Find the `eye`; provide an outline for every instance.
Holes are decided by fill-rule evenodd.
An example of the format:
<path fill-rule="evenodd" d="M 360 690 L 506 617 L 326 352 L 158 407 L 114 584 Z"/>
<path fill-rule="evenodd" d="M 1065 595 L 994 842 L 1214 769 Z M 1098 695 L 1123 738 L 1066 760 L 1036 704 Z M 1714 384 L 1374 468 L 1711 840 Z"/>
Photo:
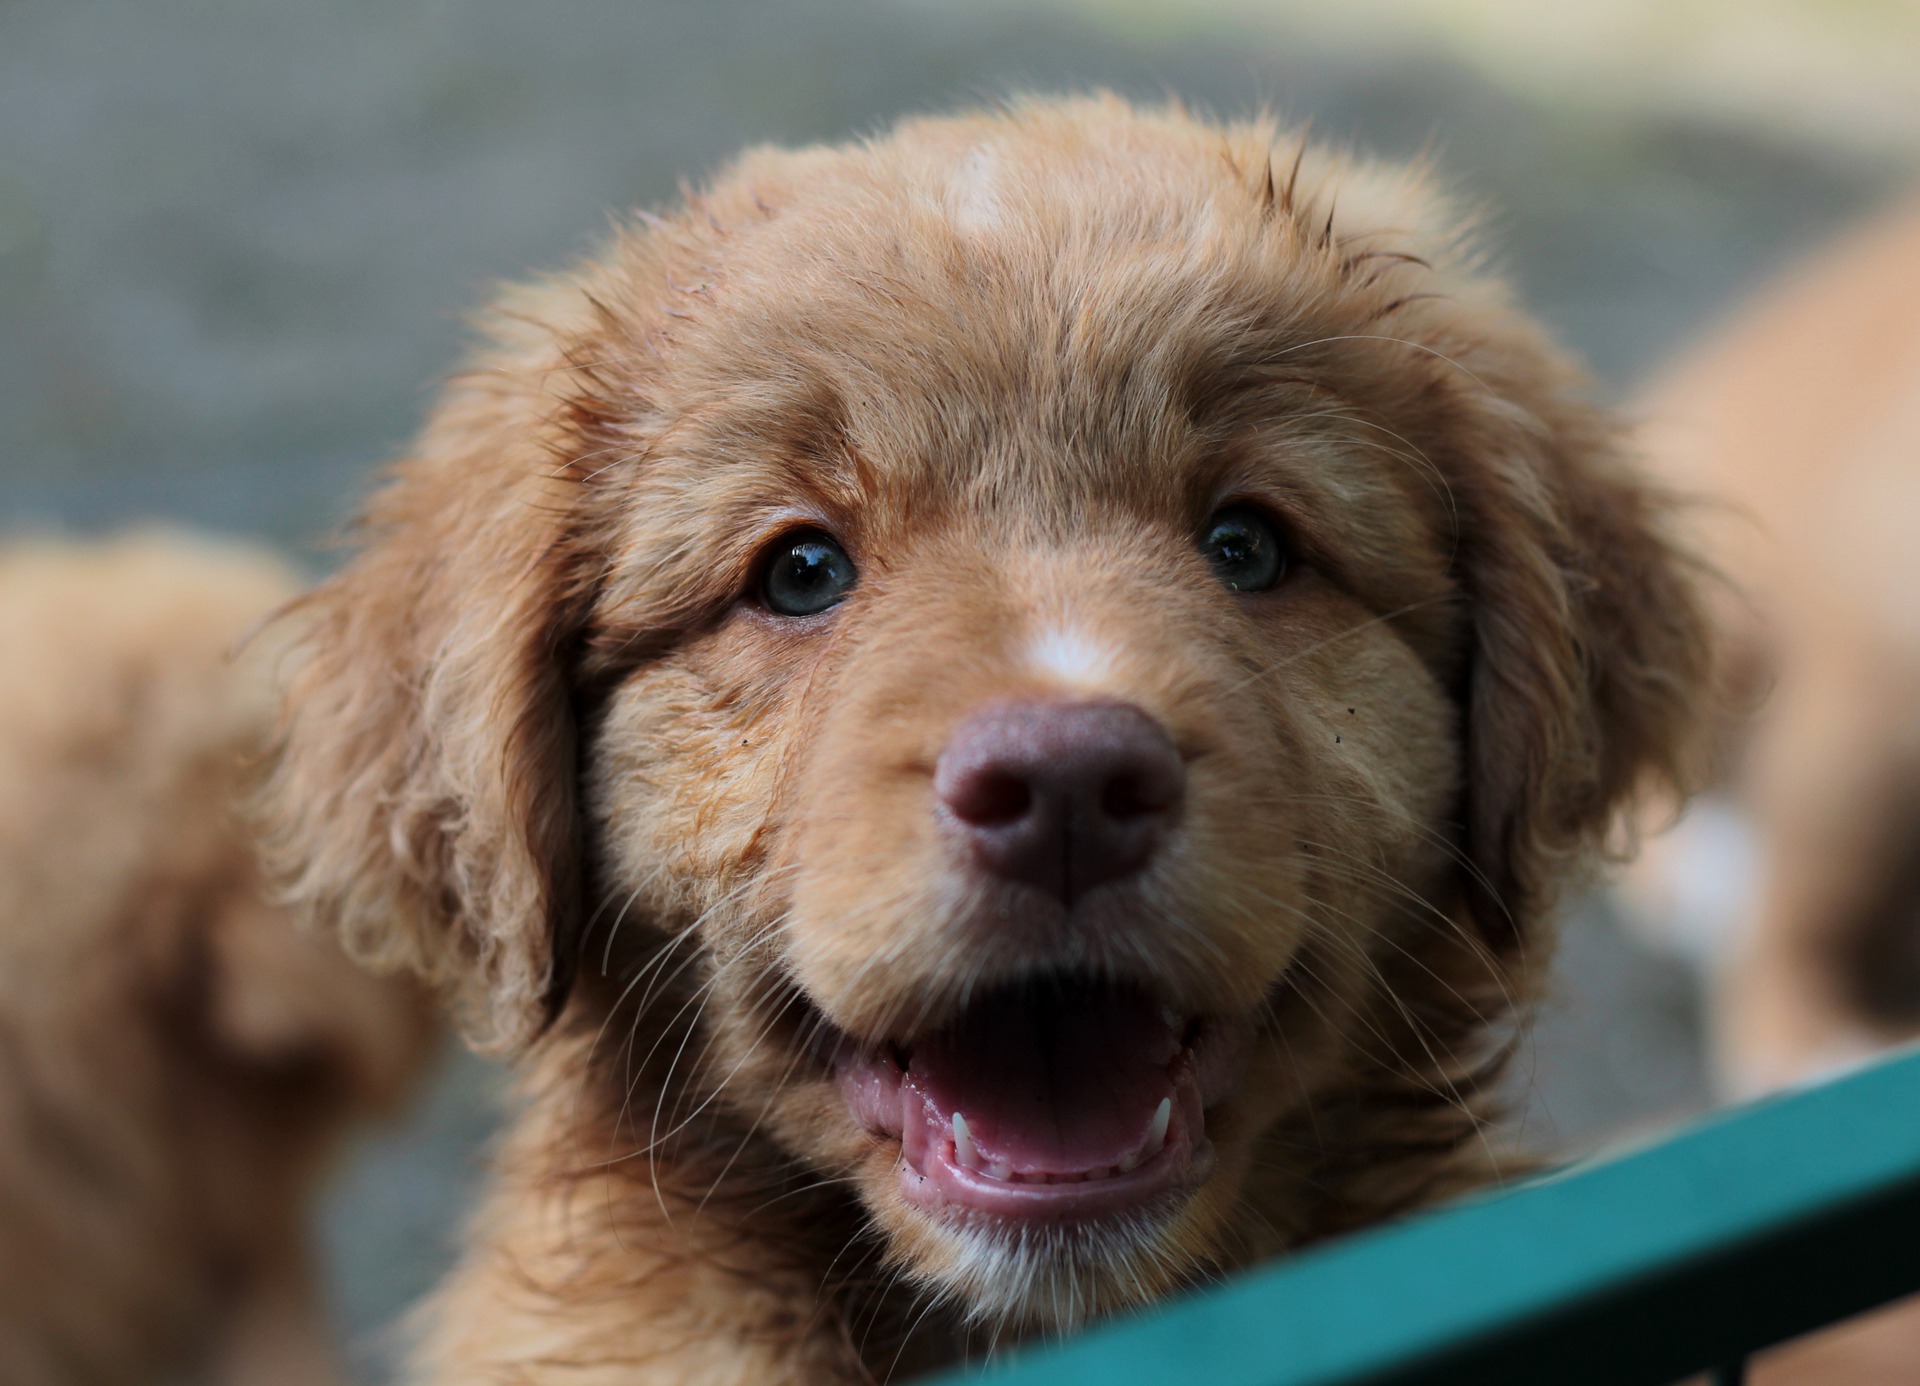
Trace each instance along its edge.
<path fill-rule="evenodd" d="M 821 531 L 805 531 L 781 539 L 774 548 L 762 580 L 762 594 L 768 608 L 777 614 L 793 617 L 811 616 L 840 603 L 857 583 L 858 574 L 854 564 L 837 541 Z"/>
<path fill-rule="evenodd" d="M 1230 590 L 1247 592 L 1271 589 L 1287 570 L 1287 553 L 1276 526 L 1252 505 L 1236 504 L 1221 508 L 1207 522 L 1198 548 L 1220 582 Z"/>

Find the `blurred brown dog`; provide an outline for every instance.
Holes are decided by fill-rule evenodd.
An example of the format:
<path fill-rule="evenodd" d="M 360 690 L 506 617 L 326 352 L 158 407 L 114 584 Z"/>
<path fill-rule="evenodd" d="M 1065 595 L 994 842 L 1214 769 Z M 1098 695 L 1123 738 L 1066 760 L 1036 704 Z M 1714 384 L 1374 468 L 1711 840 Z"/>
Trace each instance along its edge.
<path fill-rule="evenodd" d="M 1906 205 L 1831 248 L 1766 295 L 1668 374 L 1646 406 L 1648 453 L 1675 486 L 1728 504 L 1704 515 L 1709 554 L 1745 595 L 1726 612 L 1749 689 L 1724 758 L 1725 794 L 1751 821 L 1765 869 L 1724 958 L 1718 1040 L 1728 1087 L 1741 1094 L 1786 1084 L 1920 1030 L 1920 205 Z M 1671 913 L 1693 897 L 1669 878 L 1700 865 L 1680 859 L 1690 844 L 1685 834 L 1648 855 L 1638 874 L 1648 904 Z"/>
<path fill-rule="evenodd" d="M 286 912 L 266 904 L 235 800 L 249 756 L 257 763 L 272 716 L 263 651 L 233 663 L 235 643 L 296 590 L 283 568 L 258 554 L 152 535 L 93 545 L 18 543 L 0 556 L 0 942 L 0 1379 L 12 1386 L 87 1386 L 183 1379 L 296 1386 L 343 1381 L 312 1286 L 305 1220 L 324 1161 L 352 1122 L 389 1107 L 421 1064 L 430 1032 L 424 999 L 410 986 L 365 977 L 328 942 L 298 934 Z"/>
<path fill-rule="evenodd" d="M 1920 204 L 1908 203 L 1830 248 L 1773 289 L 1664 377 L 1646 407 L 1650 456 L 1674 486 L 1727 504 L 1704 512 L 1707 549 L 1744 595 L 1724 605 L 1746 687 L 1735 703 L 1748 711 L 1728 732 L 1718 795 L 1651 850 L 1629 882 L 1634 901 L 1664 930 L 1702 935 L 1715 983 L 1715 1038 L 1722 1079 L 1732 1095 L 1748 1095 L 1810 1077 L 1920 1032 Z M 1762 1381 L 1885 1383 L 1920 1381 L 1920 1312 L 1871 1320 L 1787 1351 L 1759 1372 Z M 1743 819 L 1753 845 L 1743 854 L 1727 829 Z"/>
<path fill-rule="evenodd" d="M 525 1054 L 527 1103 L 465 1264 L 437 1301 L 421 1371 L 436 1382 L 859 1382 L 1077 1321 L 1463 1188 L 1492 1172 L 1482 1125 L 1513 1017 L 1547 955 L 1546 911 L 1637 779 L 1676 774 L 1705 662 L 1700 614 L 1662 518 L 1570 369 L 1477 268 L 1456 221 L 1415 174 L 1328 155 L 1263 121 L 1224 127 L 1100 98 L 908 124 L 862 145 L 750 154 L 670 217 L 644 217 L 590 264 L 504 299 L 485 350 L 367 512 L 365 551 L 310 601 L 273 811 L 298 888 L 362 955 L 448 985 L 480 1041 Z"/>

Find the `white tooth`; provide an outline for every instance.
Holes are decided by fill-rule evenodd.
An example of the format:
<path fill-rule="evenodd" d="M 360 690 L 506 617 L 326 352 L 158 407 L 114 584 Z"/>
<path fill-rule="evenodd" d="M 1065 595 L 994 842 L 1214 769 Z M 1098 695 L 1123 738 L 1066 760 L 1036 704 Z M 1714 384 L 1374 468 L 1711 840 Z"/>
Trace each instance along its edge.
<path fill-rule="evenodd" d="M 985 1165 L 985 1170 L 991 1178 L 1004 1181 L 1010 1180 L 1012 1176 L 1010 1166 L 997 1161 L 990 1161 Z"/>
<path fill-rule="evenodd" d="M 1143 1151 L 1142 1159 L 1158 1153 L 1163 1148 L 1169 1126 L 1171 1113 L 1171 1098 L 1163 1098 L 1156 1111 L 1150 1127 L 1147 1141 Z"/>
<path fill-rule="evenodd" d="M 1139 1153 L 1130 1153 L 1111 1169 L 1114 1174 L 1122 1174 L 1129 1173 L 1136 1168 L 1144 1157 Z"/>
<path fill-rule="evenodd" d="M 957 1109 L 951 1116 L 951 1126 L 955 1149 L 956 1161 L 961 1167 L 978 1170 L 981 1166 L 981 1161 L 970 1135 L 970 1131 L 963 1115 Z"/>
<path fill-rule="evenodd" d="M 1178 1031 L 1183 1028 L 1179 1016 L 1169 1007 L 1163 1005 L 1160 1010 L 1161 1018 L 1168 1027 Z"/>

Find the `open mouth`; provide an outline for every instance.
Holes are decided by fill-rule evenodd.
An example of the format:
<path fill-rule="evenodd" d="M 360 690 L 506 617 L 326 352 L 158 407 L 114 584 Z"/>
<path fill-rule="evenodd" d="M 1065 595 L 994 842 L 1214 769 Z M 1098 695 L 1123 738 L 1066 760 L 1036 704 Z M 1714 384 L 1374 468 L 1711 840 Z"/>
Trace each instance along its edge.
<path fill-rule="evenodd" d="M 1013 1222 L 1084 1220 L 1125 1212 L 1189 1191 L 1205 1179 L 1215 1159 L 1206 1131 L 1206 1111 L 1231 1094 L 1245 1065 L 1253 1022 L 1180 1015 L 1137 987 L 1051 976 L 991 992 L 973 1003 L 943 1029 L 913 1042 L 842 1051 L 837 1077 L 851 1114 L 869 1131 L 900 1139 L 900 1184 L 907 1201 L 925 1209 Z"/>

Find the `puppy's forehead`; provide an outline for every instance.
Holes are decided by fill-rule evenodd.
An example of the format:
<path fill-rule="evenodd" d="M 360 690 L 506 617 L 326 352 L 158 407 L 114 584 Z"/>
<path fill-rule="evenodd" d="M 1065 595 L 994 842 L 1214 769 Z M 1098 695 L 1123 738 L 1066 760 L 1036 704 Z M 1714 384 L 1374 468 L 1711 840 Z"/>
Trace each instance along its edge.
<path fill-rule="evenodd" d="M 855 151 L 829 151 L 744 166 L 736 176 L 752 196 L 710 209 L 697 290 L 677 305 L 654 394 L 669 418 L 697 421 L 693 431 L 747 453 L 844 444 L 874 469 L 912 471 L 922 489 L 1076 487 L 1096 480 L 1130 486 L 1165 473 L 1169 457 L 1190 444 L 1209 390 L 1224 374 L 1354 326 L 1324 243 L 1276 212 L 1259 169 L 1281 152 L 1264 145 L 1256 152 L 1136 132 L 1077 138 L 988 122 Z"/>
<path fill-rule="evenodd" d="M 883 237 L 847 235 L 828 265 L 797 272 L 789 265 L 744 264 L 714 290 L 714 303 L 670 369 L 683 415 L 705 415 L 724 433 L 762 446 L 841 445 L 888 472 L 913 471 L 918 484 L 1016 486 L 1073 480 L 1076 463 L 1141 467 L 1179 442 L 1190 376 L 1205 368 L 1195 357 L 1209 347 L 1189 317 L 1201 293 L 1172 254 L 1158 270 L 1139 264 L 1142 254 L 1070 257 L 977 241 L 938 208 L 911 207 L 917 226 L 908 234 Z M 793 249 L 815 245 L 831 238 L 807 236 Z M 795 433 L 798 420 L 806 420 L 812 436 Z"/>

